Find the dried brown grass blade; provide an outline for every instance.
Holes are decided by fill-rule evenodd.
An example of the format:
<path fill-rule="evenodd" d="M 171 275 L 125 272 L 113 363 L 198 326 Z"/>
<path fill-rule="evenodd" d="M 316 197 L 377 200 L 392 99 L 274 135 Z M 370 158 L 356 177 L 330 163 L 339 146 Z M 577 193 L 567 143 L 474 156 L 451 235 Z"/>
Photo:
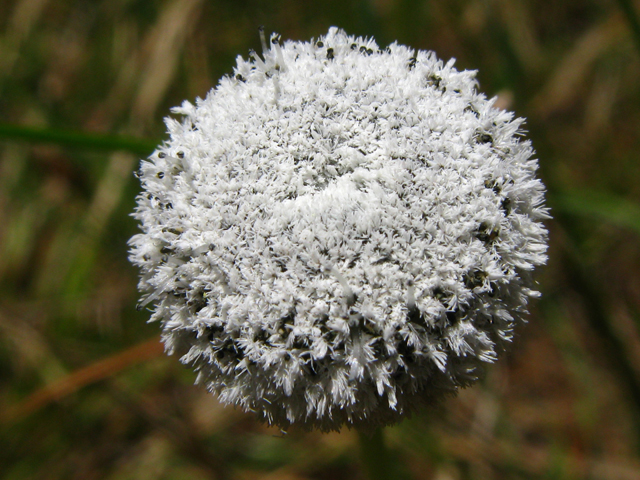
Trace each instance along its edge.
<path fill-rule="evenodd" d="M 114 375 L 131 366 L 162 355 L 164 348 L 158 336 L 154 338 L 134 346 L 125 350 L 75 371 L 33 393 L 17 405 L 8 409 L 2 417 L 2 423 L 6 424 L 17 421 L 35 412 L 52 403 L 59 401 L 86 386 Z"/>

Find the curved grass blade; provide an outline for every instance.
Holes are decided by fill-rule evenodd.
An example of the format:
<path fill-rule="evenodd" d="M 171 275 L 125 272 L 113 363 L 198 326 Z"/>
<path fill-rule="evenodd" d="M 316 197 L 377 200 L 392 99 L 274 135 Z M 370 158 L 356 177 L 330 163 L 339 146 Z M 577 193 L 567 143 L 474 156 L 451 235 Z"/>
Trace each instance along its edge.
<path fill-rule="evenodd" d="M 79 369 L 43 388 L 34 392 L 19 404 L 8 409 L 0 419 L 5 424 L 17 421 L 30 414 L 54 402 L 58 401 L 75 392 L 85 386 L 99 381 L 111 376 L 135 364 L 160 356 L 164 351 L 164 347 L 159 338 L 155 337 L 150 340 L 145 341 L 115 354 Z"/>

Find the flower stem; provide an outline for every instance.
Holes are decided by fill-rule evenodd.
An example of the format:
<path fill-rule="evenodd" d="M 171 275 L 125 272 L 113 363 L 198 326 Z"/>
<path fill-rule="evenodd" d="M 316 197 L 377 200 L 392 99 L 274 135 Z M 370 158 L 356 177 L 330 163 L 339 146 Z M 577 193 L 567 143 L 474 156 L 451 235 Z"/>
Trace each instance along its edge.
<path fill-rule="evenodd" d="M 382 428 L 377 428 L 373 433 L 366 431 L 358 431 L 361 451 L 361 457 L 369 480 L 387 480 L 392 478 L 392 464 L 389 450 L 386 446 L 384 439 L 384 433 Z"/>

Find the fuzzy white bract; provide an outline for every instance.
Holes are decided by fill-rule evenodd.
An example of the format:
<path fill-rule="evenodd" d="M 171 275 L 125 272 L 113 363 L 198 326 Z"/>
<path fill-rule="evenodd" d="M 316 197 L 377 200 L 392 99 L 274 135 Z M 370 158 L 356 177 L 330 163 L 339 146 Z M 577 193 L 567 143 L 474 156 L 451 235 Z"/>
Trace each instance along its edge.
<path fill-rule="evenodd" d="M 153 306 L 152 320 L 161 321 L 166 349 L 197 370 L 199 379 L 225 403 L 237 405 L 282 428 L 295 424 L 327 431 L 353 425 L 374 426 L 397 422 L 418 406 L 436 401 L 476 381 L 483 364 L 495 362 L 525 312 L 528 298 L 537 296 L 531 277 L 533 268 L 546 262 L 546 230 L 541 221 L 548 216 L 531 144 L 520 136 L 523 120 L 497 108 L 476 89 L 475 72 L 454 70 L 453 61 L 443 63 L 432 53 L 394 44 L 381 51 L 372 39 L 354 38 L 333 27 L 324 37 L 310 42 L 284 42 L 274 35 L 262 58 L 253 52 L 249 61 L 239 57 L 233 76 L 224 77 L 205 99 L 173 109 L 182 120 L 166 119 L 170 137 L 139 169 L 143 189 L 135 215 L 143 231 L 131 239 L 130 260 L 141 269 L 140 290 L 146 293 L 139 307 Z"/>

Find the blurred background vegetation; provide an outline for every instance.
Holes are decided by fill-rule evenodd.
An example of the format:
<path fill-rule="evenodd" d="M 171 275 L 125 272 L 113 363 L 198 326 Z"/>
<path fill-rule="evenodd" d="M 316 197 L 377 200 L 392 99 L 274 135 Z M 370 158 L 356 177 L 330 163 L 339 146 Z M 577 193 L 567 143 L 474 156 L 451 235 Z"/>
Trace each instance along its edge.
<path fill-rule="evenodd" d="M 231 73 L 236 56 L 260 49 L 259 24 L 287 39 L 309 40 L 336 24 L 352 34 L 374 36 L 382 47 L 394 40 L 456 60 L 458 69 L 478 69 L 481 89 L 524 118 L 539 158 L 554 220 L 550 221 L 550 262 L 538 275 L 543 298 L 533 305 L 528 324 L 521 329 L 509 355 L 489 369 L 484 381 L 434 411 L 427 411 L 386 431 L 389 445 L 403 466 L 405 478 L 447 480 L 478 479 L 639 479 L 640 471 L 640 30 L 633 14 L 640 5 L 629 0 L 376 0 L 270 1 L 244 0 L 0 0 L 0 478 L 10 479 L 364 479 L 355 431 L 328 435 L 291 431 L 284 437 L 237 410 L 222 407 L 200 387 L 193 386 L 194 374 L 161 352 L 157 325 L 147 324 L 148 312 L 135 311 L 137 272 L 127 263 L 127 240 L 138 230 L 130 214 L 139 185 L 131 172 L 164 136 L 163 117 L 182 100 L 205 96 L 223 74 Z"/>

